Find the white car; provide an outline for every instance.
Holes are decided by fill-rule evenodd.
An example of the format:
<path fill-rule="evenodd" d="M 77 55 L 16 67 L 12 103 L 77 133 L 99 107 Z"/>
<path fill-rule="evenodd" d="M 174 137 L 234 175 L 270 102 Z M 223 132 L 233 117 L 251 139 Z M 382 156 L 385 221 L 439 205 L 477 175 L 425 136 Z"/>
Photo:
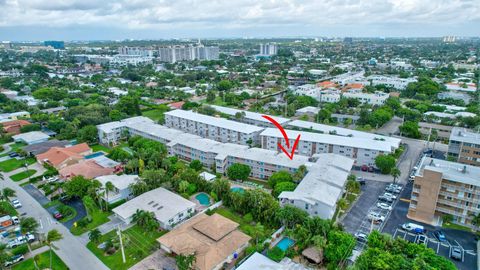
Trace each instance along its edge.
<path fill-rule="evenodd" d="M 21 245 L 27 243 L 26 237 L 25 239 L 24 236 L 21 236 L 16 239 L 12 240 L 7 243 L 7 248 L 16 248 L 16 247 Z"/>
<path fill-rule="evenodd" d="M 354 235 L 357 240 L 366 242 L 368 240 L 368 236 L 364 233 L 358 232 L 357 231 Z"/>
<path fill-rule="evenodd" d="M 368 214 L 368 218 L 369 220 L 373 220 L 374 222 L 379 221 L 383 222 L 385 220 L 385 216 L 380 215 L 379 213 L 372 212 Z"/>
<path fill-rule="evenodd" d="M 16 225 L 20 223 L 20 221 L 18 217 L 16 216 L 12 216 L 11 218 L 14 224 Z"/>
<path fill-rule="evenodd" d="M 391 193 L 387 192 L 386 191 L 383 195 L 383 196 L 392 198 L 393 200 L 397 199 L 397 196 Z"/>
<path fill-rule="evenodd" d="M 15 199 L 11 201 L 12 206 L 15 208 L 21 208 L 22 206 L 22 205 L 19 201 L 18 199 Z"/>
<path fill-rule="evenodd" d="M 379 202 L 378 204 L 377 202 L 377 207 L 381 209 L 387 210 L 391 211 L 392 210 L 392 206 L 386 203 Z"/>
<path fill-rule="evenodd" d="M 4 266 L 7 267 L 24 260 L 24 256 L 22 255 L 17 255 L 12 257 L 8 260 L 6 260 Z"/>

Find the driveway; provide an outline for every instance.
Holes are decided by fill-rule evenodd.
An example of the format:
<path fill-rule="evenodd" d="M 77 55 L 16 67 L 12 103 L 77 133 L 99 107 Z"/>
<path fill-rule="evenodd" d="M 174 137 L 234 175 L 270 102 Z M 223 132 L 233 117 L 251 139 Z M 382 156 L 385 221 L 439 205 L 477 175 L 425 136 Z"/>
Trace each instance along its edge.
<path fill-rule="evenodd" d="M 74 218 L 66 222 L 61 223 L 69 229 L 73 226 L 73 224 L 87 215 L 86 210 L 86 209 L 83 204 L 82 200 L 78 199 L 73 199 L 75 200 L 70 200 L 63 203 L 75 209 L 77 213 L 77 214 Z"/>
<path fill-rule="evenodd" d="M 23 186 L 23 189 L 38 202 L 43 206 L 44 205 L 50 202 L 50 200 L 46 197 L 32 184 L 28 184 L 28 185 Z"/>

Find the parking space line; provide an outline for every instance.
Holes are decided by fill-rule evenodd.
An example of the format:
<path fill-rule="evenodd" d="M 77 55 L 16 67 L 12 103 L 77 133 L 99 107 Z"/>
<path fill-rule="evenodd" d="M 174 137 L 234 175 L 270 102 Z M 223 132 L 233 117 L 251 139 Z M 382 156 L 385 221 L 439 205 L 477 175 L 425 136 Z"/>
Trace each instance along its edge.
<path fill-rule="evenodd" d="M 400 198 L 401 201 L 409 203 L 412 201 L 409 199 L 404 198 Z"/>

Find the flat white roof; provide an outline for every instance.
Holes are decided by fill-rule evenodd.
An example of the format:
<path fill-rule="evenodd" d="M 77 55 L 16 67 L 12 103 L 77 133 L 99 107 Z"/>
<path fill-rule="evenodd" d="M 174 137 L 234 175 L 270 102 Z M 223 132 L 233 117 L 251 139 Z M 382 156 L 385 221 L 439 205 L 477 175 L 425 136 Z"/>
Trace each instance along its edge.
<path fill-rule="evenodd" d="M 417 175 L 423 175 L 423 170 L 425 169 L 442 173 L 444 179 L 469 185 L 480 186 L 480 167 L 468 165 L 460 163 L 437 159 L 435 159 L 425 156 L 421 162 L 420 168 L 417 172 Z"/>
<path fill-rule="evenodd" d="M 42 132 L 38 131 L 33 131 L 25 133 L 24 133 L 12 136 L 13 139 L 16 140 L 22 140 L 26 142 L 27 143 L 33 142 L 35 141 L 48 139 L 50 136 Z"/>
<path fill-rule="evenodd" d="M 122 190 L 128 188 L 130 184 L 132 184 L 139 180 L 139 176 L 137 175 L 104 175 L 106 176 L 102 176 L 95 178 L 101 183 L 104 188 L 107 182 L 111 182 L 117 189 Z"/>
<path fill-rule="evenodd" d="M 320 202 L 331 207 L 335 207 L 338 199 L 342 192 L 347 179 L 355 160 L 342 156 L 330 153 L 328 154 L 319 154 L 315 156 L 319 158 L 313 163 L 306 164 L 308 172 L 299 184 L 294 191 L 284 191 L 279 195 L 279 199 L 284 198 L 294 200 L 302 200 L 314 204 L 316 202 Z"/>
<path fill-rule="evenodd" d="M 314 131 L 322 132 L 325 134 L 334 133 L 337 135 L 351 137 L 362 138 L 374 140 L 390 142 L 393 148 L 398 148 L 400 145 L 401 139 L 398 138 L 381 135 L 344 128 L 311 122 L 300 120 L 295 120 L 289 123 L 288 123 L 287 127 L 290 127 L 302 129 L 310 129 Z"/>
<path fill-rule="evenodd" d="M 148 124 L 154 124 L 154 121 L 146 117 L 142 116 L 136 116 L 138 117 L 133 117 L 121 120 L 122 121 L 116 121 L 102 124 L 98 125 L 97 126 L 98 129 L 106 133 L 112 132 L 113 130 L 114 129 L 126 126 L 127 125 L 131 125 L 142 126 Z"/>
<path fill-rule="evenodd" d="M 253 254 L 246 260 L 240 265 L 235 269 L 238 270 L 252 270 L 256 269 L 261 270 L 279 270 L 284 269 L 281 264 L 276 262 L 261 254 L 257 252 Z"/>
<path fill-rule="evenodd" d="M 219 127 L 239 132 L 248 134 L 261 131 L 263 128 L 252 125 L 247 124 L 234 121 L 222 118 L 214 117 L 197 113 L 191 111 L 179 110 L 174 110 L 165 113 L 165 115 L 168 115 L 202 123 Z"/>
<path fill-rule="evenodd" d="M 304 141 L 343 146 L 381 151 L 388 152 L 392 152 L 392 144 L 386 141 L 374 140 L 362 138 L 354 137 L 348 137 L 335 135 L 316 133 L 303 131 L 289 130 L 284 130 L 290 139 L 294 140 L 299 135 L 301 134 L 300 141 Z M 282 133 L 278 129 L 274 128 L 266 128 L 259 136 L 266 136 L 270 137 L 283 138 Z"/>
<path fill-rule="evenodd" d="M 450 140 L 458 141 L 463 142 L 469 143 L 476 144 L 480 145 L 480 133 L 478 133 L 468 129 L 459 127 L 453 127 L 450 136 Z"/>
<path fill-rule="evenodd" d="M 164 224 L 170 224 L 167 222 L 178 214 L 186 211 L 196 205 L 192 202 L 172 192 L 160 187 L 142 194 L 111 210 L 124 219 L 127 220 L 135 213 L 137 209 L 153 212 L 155 215 L 156 219 Z"/>
<path fill-rule="evenodd" d="M 209 106 L 222 113 L 227 114 L 232 116 L 236 116 L 234 115 L 239 112 L 244 112 L 245 114 L 245 118 L 254 120 L 267 123 L 272 123 L 266 119 L 261 116 L 266 114 L 257 113 L 243 110 L 242 110 L 214 105 L 209 105 Z M 290 119 L 277 116 L 269 116 L 271 117 L 279 123 L 284 124 L 292 120 L 290 120 Z"/>

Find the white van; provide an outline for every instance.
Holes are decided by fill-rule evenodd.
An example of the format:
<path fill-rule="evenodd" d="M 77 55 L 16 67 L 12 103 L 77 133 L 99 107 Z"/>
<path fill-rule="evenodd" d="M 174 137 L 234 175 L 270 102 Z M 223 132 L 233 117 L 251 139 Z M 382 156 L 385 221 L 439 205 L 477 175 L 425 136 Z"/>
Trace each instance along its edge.
<path fill-rule="evenodd" d="M 424 226 L 413 223 L 406 223 L 401 226 L 402 228 L 403 229 L 410 232 L 419 233 L 423 233 L 425 231 Z"/>

